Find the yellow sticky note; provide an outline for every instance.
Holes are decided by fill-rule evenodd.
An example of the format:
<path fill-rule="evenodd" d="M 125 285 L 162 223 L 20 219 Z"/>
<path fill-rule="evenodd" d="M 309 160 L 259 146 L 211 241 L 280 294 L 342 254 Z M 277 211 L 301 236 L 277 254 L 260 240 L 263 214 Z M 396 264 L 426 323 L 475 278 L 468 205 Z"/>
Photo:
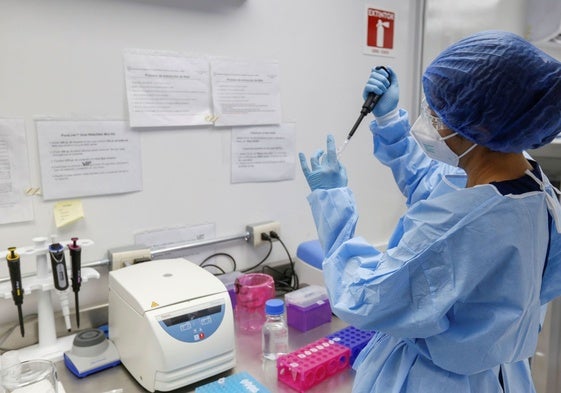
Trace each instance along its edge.
<path fill-rule="evenodd" d="M 59 228 L 74 222 L 80 219 L 84 218 L 83 208 L 81 200 L 68 200 L 62 201 L 56 203 L 54 207 L 54 215 L 56 227 Z"/>

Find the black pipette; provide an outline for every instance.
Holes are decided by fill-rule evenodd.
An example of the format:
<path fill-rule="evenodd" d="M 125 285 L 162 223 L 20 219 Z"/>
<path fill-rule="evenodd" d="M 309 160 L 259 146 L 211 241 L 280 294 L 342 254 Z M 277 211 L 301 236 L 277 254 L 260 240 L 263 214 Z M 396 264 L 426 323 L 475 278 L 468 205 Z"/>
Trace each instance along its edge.
<path fill-rule="evenodd" d="M 337 149 L 337 156 L 339 156 L 346 147 L 348 143 L 354 134 L 360 124 L 366 115 L 371 112 L 379 100 L 381 96 L 373 93 L 369 93 L 366 99 L 363 104 L 358 118 L 351 129 L 342 145 Z M 382 69 L 386 71 L 390 76 L 390 74 L 387 68 L 383 66 L 377 66 L 376 69 Z"/>
<path fill-rule="evenodd" d="M 59 243 L 52 243 L 48 248 L 50 256 L 54 285 L 57 290 L 63 291 L 67 289 L 69 285 L 64 252 L 64 247 Z"/>
<path fill-rule="evenodd" d="M 23 298 L 24 291 L 22 287 L 22 282 L 20 264 L 20 259 L 19 255 L 15 253 L 16 247 L 11 247 L 7 249 L 9 252 L 6 256 L 10 277 L 12 288 L 12 295 L 14 302 L 18 309 L 18 315 L 21 335 L 23 338 L 25 334 L 22 310 Z"/>
<path fill-rule="evenodd" d="M 72 289 L 75 295 L 75 307 L 77 327 L 80 328 L 79 294 L 78 294 L 81 284 L 81 247 L 77 243 L 78 238 L 76 237 L 71 238 L 73 243 L 67 245 L 70 252 L 71 262 L 72 278 L 71 276 L 72 285 Z"/>

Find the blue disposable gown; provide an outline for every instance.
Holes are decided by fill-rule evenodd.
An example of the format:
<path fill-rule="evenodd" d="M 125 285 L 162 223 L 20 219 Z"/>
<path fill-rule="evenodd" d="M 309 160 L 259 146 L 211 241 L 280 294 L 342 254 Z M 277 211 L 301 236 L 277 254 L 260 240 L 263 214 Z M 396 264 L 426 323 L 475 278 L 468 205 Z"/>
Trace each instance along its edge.
<path fill-rule="evenodd" d="M 372 122 L 375 156 L 391 169 L 399 187 L 407 199 L 408 209 L 392 235 L 386 252 L 380 252 L 361 237 L 353 237 L 358 216 L 352 192 L 347 187 L 312 192 L 308 198 L 325 255 L 323 271 L 332 307 L 336 315 L 353 326 L 377 332 L 355 362 L 354 392 L 399 393 L 407 392 L 424 393 L 502 392 L 498 376 L 500 367 L 506 392 L 535 392 L 527 360 L 535 352 L 540 326 L 540 307 L 561 293 L 561 239 L 548 217 L 548 211 L 559 210 L 559 202 L 552 197 L 555 193 L 543 173 L 544 191 L 527 192 L 520 195 L 501 195 L 492 184 L 465 188 L 466 176 L 462 170 L 428 159 L 410 136 L 406 111 L 401 110 L 398 119 L 383 127 Z"/>

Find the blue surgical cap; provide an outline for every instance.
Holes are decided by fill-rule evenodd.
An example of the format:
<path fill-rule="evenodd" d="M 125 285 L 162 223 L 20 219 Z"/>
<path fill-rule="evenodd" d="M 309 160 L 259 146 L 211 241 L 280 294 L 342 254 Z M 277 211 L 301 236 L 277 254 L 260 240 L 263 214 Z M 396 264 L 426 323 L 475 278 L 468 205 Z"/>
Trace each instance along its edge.
<path fill-rule="evenodd" d="M 561 131 L 561 63 L 515 34 L 501 31 L 483 31 L 461 40 L 444 50 L 427 68 L 422 79 L 423 88 L 427 103 L 449 128 L 475 143 L 499 152 L 517 152 L 542 146 L 552 141 Z"/>

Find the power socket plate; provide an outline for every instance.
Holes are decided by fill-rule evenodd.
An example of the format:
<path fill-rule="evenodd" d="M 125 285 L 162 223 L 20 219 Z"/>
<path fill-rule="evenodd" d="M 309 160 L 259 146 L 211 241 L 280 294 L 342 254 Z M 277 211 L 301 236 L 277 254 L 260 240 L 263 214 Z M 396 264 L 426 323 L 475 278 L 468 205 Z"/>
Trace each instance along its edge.
<path fill-rule="evenodd" d="M 114 270 L 119 269 L 138 262 L 146 261 L 151 259 L 151 252 L 150 248 L 144 246 L 138 245 L 130 245 L 132 246 L 121 247 L 112 249 L 108 252 L 111 263 L 111 269 Z"/>
<path fill-rule="evenodd" d="M 254 246 L 252 247 L 256 247 L 263 243 L 261 236 L 262 233 L 266 233 L 268 236 L 271 231 L 276 232 L 280 237 L 280 223 L 277 221 L 267 221 L 262 223 L 251 224 L 246 226 L 246 230 L 249 234 L 248 242 Z"/>

